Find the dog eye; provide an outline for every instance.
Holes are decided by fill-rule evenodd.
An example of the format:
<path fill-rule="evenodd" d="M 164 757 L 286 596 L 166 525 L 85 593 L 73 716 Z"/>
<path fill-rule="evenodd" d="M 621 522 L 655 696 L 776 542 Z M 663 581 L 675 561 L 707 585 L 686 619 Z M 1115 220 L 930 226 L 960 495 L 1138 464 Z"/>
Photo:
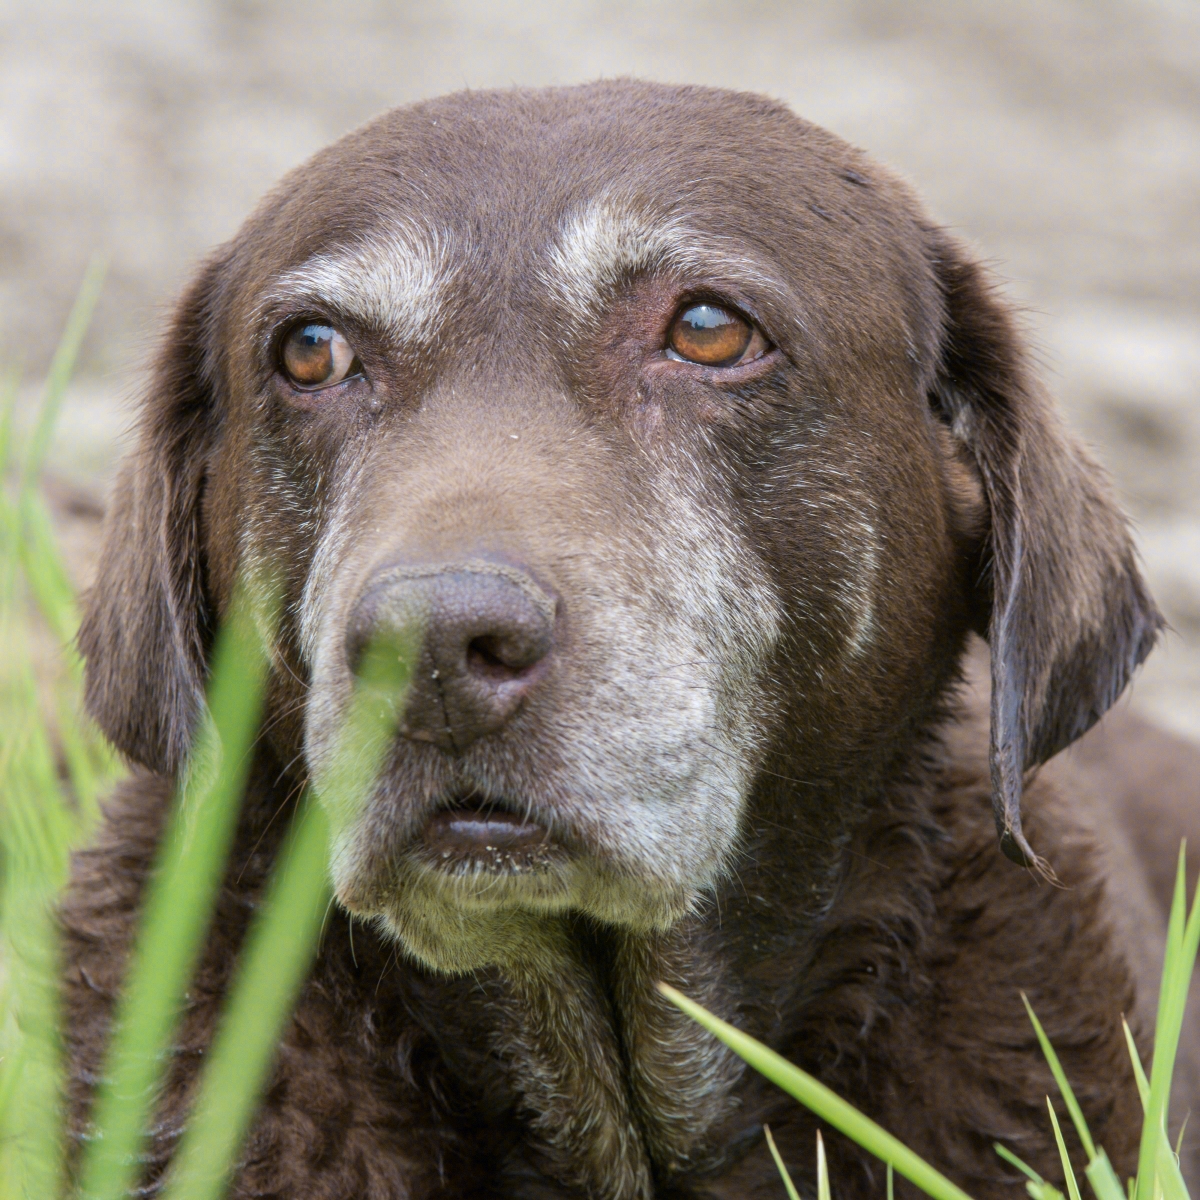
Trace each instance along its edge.
<path fill-rule="evenodd" d="M 330 326 L 317 323 L 305 323 L 296 326 L 287 334 L 282 345 L 281 356 L 283 370 L 292 384 L 301 389 L 316 390 L 334 385 L 362 372 L 362 367 L 353 349 L 340 331 Z"/>
<path fill-rule="evenodd" d="M 742 317 L 714 304 L 695 304 L 685 308 L 676 317 L 668 333 L 667 357 L 707 366 L 729 367 L 761 357 L 770 347 L 762 333 Z"/>

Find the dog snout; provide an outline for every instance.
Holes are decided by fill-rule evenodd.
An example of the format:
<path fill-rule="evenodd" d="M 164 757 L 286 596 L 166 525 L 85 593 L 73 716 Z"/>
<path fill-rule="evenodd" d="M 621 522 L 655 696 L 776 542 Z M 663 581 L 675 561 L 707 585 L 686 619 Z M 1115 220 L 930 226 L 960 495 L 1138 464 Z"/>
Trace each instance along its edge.
<path fill-rule="evenodd" d="M 419 646 L 399 731 L 409 740 L 433 743 L 451 753 L 461 752 L 482 737 L 497 732 L 511 720 L 544 673 L 553 648 L 558 602 L 524 571 L 506 565 L 479 563 L 440 567 L 388 568 L 368 586 L 355 608 L 347 635 L 347 659 L 354 671 L 373 638 L 401 635 Z"/>

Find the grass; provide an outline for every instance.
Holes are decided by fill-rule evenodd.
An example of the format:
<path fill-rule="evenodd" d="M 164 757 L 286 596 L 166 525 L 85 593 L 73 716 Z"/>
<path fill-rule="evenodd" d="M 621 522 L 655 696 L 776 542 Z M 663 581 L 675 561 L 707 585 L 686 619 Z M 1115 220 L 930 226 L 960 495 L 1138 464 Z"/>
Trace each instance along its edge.
<path fill-rule="evenodd" d="M 93 836 L 101 798 L 123 773 L 119 759 L 80 709 L 82 665 L 74 648 L 79 609 L 39 486 L 67 383 L 103 279 L 97 265 L 86 276 L 46 382 L 31 433 L 20 448 L 14 432 L 17 378 L 0 379 L 0 825 L 0 1197 L 27 1200 L 63 1197 L 116 1200 L 134 1189 L 185 994 L 209 925 L 259 723 L 268 657 L 262 631 L 272 629 L 273 593 L 269 586 L 240 591 L 214 652 L 206 716 L 175 797 L 115 1020 L 115 1028 L 74 1185 L 66 1169 L 63 1055 L 58 988 L 60 956 L 53 910 L 68 877 L 70 854 Z M 330 771 L 301 802 L 248 937 L 198 1090 L 194 1108 L 162 1193 L 169 1200 L 216 1200 L 225 1190 L 272 1066 L 276 1046 L 312 959 L 330 899 L 327 871 L 330 831 L 361 805 L 392 735 L 415 643 L 411 637 L 370 648 Z M 1098 1200 L 1188 1200 L 1168 1131 L 1168 1096 L 1187 992 L 1200 940 L 1200 896 L 1187 911 L 1182 849 L 1158 1013 L 1155 1053 L 1148 1077 L 1125 1030 L 1145 1113 L 1137 1176 L 1127 1195 L 1103 1151 L 1094 1144 L 1061 1066 L 1032 1009 L 1028 1012 L 1088 1161 L 1084 1177 Z M 664 994 L 786 1092 L 887 1164 L 887 1197 L 892 1200 L 894 1170 L 937 1200 L 969 1200 L 967 1193 L 822 1083 L 664 984 Z M 996 1152 L 1024 1175 L 1032 1200 L 1066 1200 L 1061 1193 L 1003 1146 Z M 1070 1200 L 1080 1200 L 1081 1189 L 1065 1149 L 1057 1112 L 1046 1099 Z M 62 652 L 51 669 L 35 664 L 29 648 L 34 636 L 52 637 Z M 836 1192 L 818 1133 L 817 1200 Z M 788 1197 L 799 1196 L 769 1130 L 764 1131 Z"/>

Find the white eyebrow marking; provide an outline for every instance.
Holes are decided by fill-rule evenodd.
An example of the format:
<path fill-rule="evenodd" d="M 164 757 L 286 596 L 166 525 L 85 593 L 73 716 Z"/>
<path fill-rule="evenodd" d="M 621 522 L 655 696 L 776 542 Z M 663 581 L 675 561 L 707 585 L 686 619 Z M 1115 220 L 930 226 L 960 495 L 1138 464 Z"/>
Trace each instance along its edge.
<path fill-rule="evenodd" d="M 399 341 L 432 341 L 436 335 L 445 289 L 459 268 L 451 262 L 452 239 L 448 233 L 422 229 L 410 222 L 397 222 L 387 229 L 373 232 L 315 256 L 279 277 L 264 299 L 262 306 L 298 296 L 309 297 L 372 326 L 380 328 Z"/>
<path fill-rule="evenodd" d="M 542 279 L 569 311 L 585 314 L 596 310 L 610 291 L 632 273 L 665 267 L 692 276 L 725 275 L 767 291 L 790 308 L 795 306 L 793 298 L 753 260 L 721 244 L 725 239 L 697 232 L 678 216 L 659 217 L 637 209 L 630 201 L 617 197 L 604 197 L 565 217 L 549 253 L 549 264 L 540 272 Z"/>

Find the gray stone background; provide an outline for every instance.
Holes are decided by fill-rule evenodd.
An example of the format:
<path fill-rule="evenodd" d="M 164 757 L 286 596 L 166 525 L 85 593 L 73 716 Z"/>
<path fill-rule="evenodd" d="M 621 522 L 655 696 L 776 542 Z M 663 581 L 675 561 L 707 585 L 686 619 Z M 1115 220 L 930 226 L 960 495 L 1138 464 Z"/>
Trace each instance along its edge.
<path fill-rule="evenodd" d="M 943 220 L 980 246 L 1024 309 L 1040 359 L 1071 420 L 1109 465 L 1138 530 L 1146 565 L 1174 629 L 1133 688 L 1132 704 L 1161 721 L 1200 740 L 1200 5 L 1194 0 L 851 0 L 811 4 L 693 0 L 659 3 L 520 0 L 444 3 L 91 0 L 0 1 L 0 366 L 22 369 L 21 413 L 27 414 L 85 264 L 95 252 L 108 256 L 110 272 L 52 455 L 52 494 L 75 572 L 85 582 L 94 561 L 98 513 L 130 420 L 130 400 L 160 316 L 199 255 L 229 234 L 272 181 L 315 149 L 387 106 L 461 87 L 562 83 L 623 74 L 764 90 L 865 148 L 910 178 Z"/>

